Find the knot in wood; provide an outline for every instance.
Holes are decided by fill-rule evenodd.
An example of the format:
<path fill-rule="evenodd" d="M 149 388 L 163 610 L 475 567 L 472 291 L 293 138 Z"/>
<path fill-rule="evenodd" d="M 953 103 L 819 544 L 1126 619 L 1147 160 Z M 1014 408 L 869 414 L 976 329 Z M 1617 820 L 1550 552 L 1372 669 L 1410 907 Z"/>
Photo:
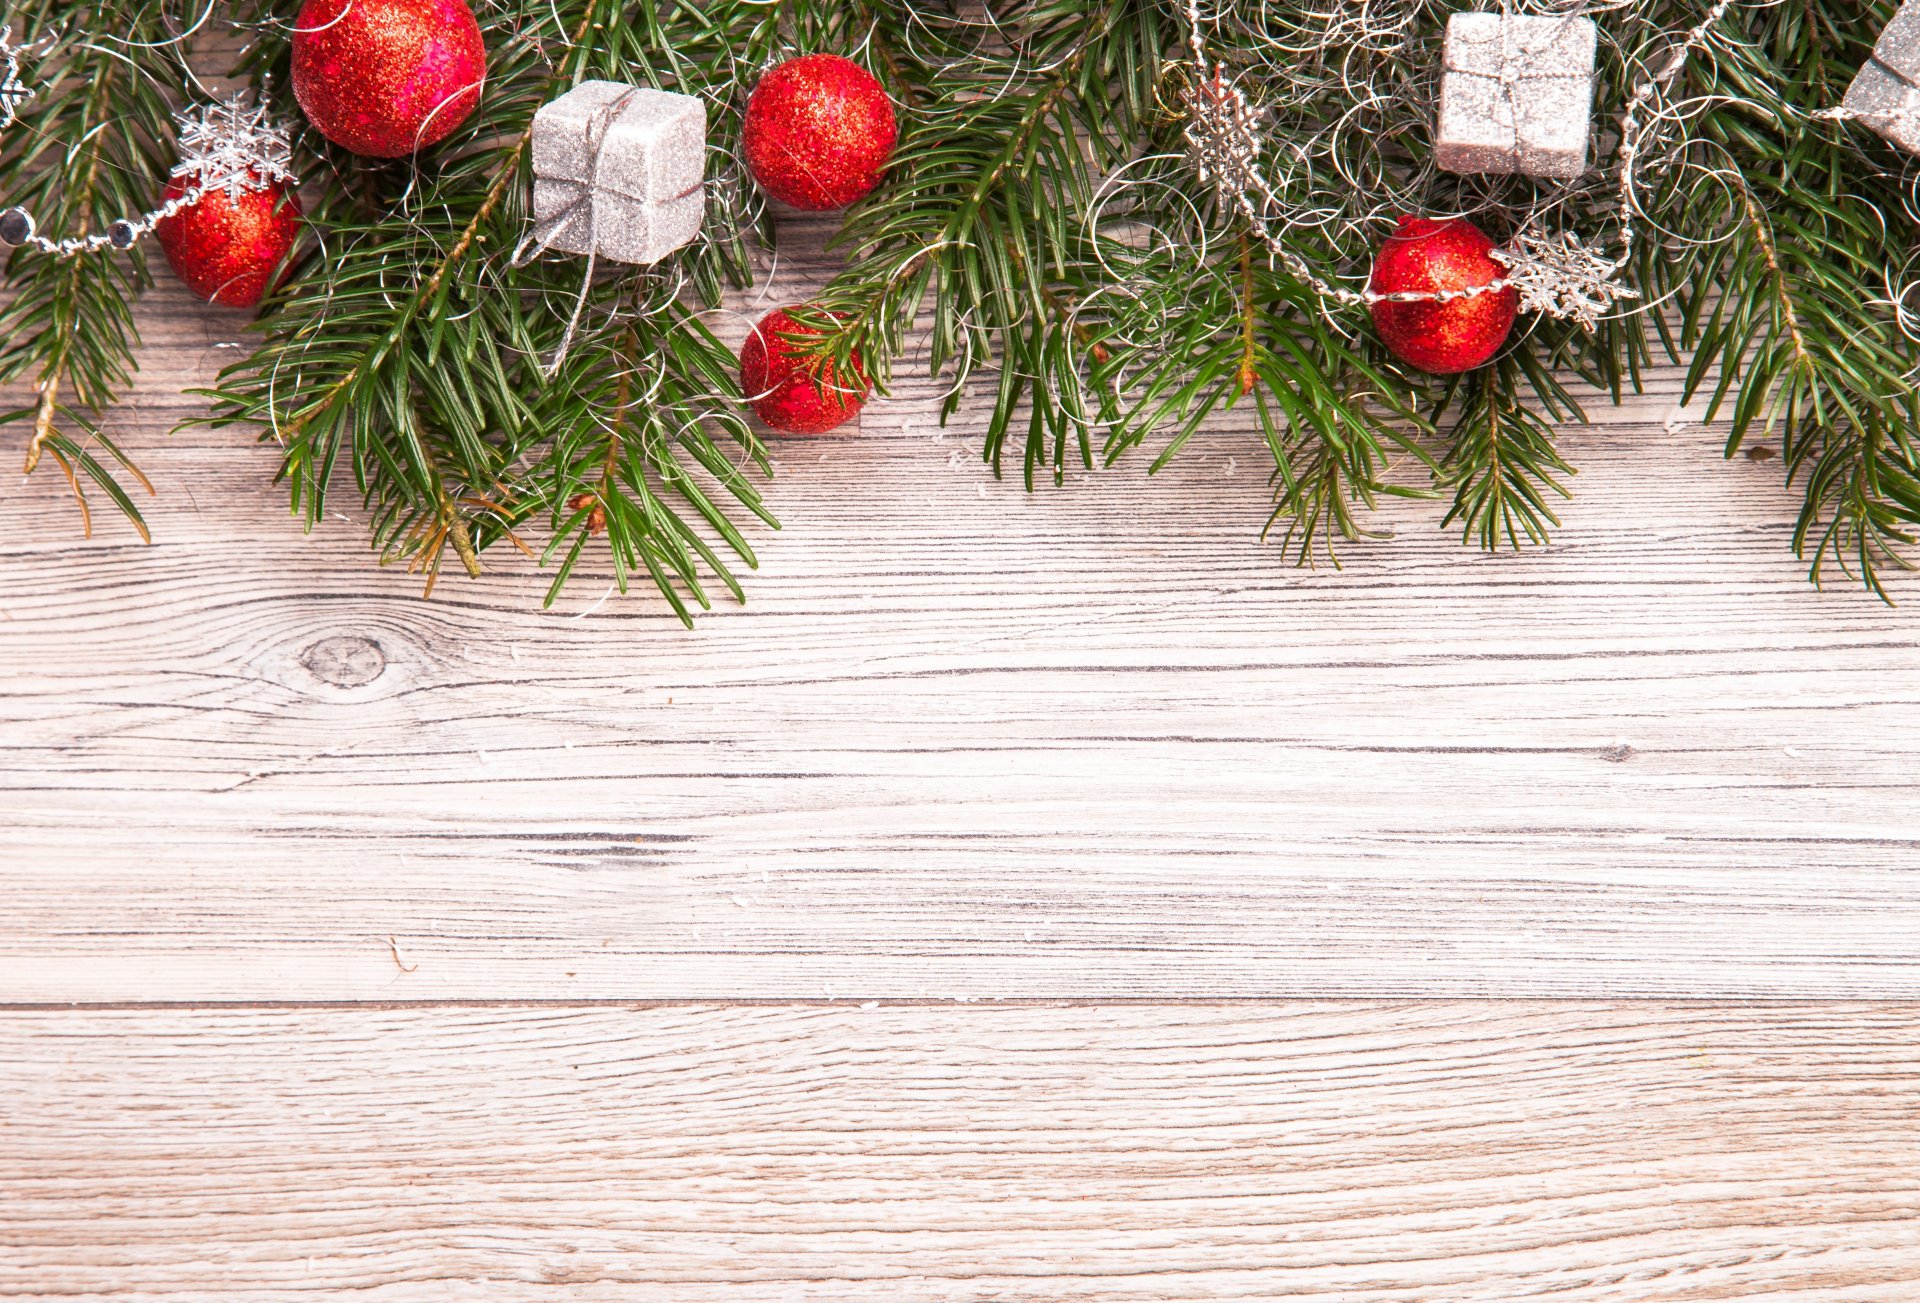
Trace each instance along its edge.
<path fill-rule="evenodd" d="M 321 639 L 308 648 L 301 662 L 317 679 L 337 687 L 350 688 L 362 686 L 377 679 L 385 669 L 387 659 L 379 645 L 365 636 L 339 635 Z"/>

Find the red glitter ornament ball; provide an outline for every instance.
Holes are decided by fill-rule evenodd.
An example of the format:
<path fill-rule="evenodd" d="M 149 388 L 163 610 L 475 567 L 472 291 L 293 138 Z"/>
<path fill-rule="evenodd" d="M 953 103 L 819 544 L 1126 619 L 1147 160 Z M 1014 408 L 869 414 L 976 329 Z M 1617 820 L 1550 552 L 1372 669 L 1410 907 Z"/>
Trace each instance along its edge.
<path fill-rule="evenodd" d="M 154 231 L 176 275 L 196 296 L 227 307 L 250 308 L 256 305 L 284 265 L 298 235 L 302 211 L 297 198 L 286 184 L 274 184 L 232 195 L 224 188 L 210 189 L 195 202 L 155 225 Z M 163 195 L 170 202 L 189 191 L 189 178 L 175 177 Z"/>
<path fill-rule="evenodd" d="M 480 29 L 466 0 L 307 0 L 297 18 L 292 39 L 292 87 L 308 120 L 328 139 L 356 153 L 376 157 L 401 157 L 446 138 L 470 115 L 478 103 L 487 68 Z"/>
<path fill-rule="evenodd" d="M 821 332 L 797 321 L 783 307 L 765 315 L 748 336 L 740 352 L 742 391 L 761 420 L 776 430 L 794 434 L 820 434 L 832 430 L 857 413 L 864 404 L 870 389 L 863 362 L 856 351 L 852 358 L 852 377 L 838 378 L 828 358 L 798 356 L 796 345 L 785 336 L 818 336 Z"/>
<path fill-rule="evenodd" d="M 1382 302 L 1372 305 L 1372 317 L 1379 335 L 1396 356 L 1413 367 L 1434 374 L 1451 374 L 1475 369 L 1490 360 L 1508 338 L 1517 315 L 1518 291 L 1511 288 L 1443 301 Z M 1463 219 L 1443 221 L 1402 216 L 1396 232 L 1386 240 L 1375 261 L 1368 287 L 1377 294 L 1461 290 L 1489 284 L 1505 275 L 1505 269 L 1489 255 L 1494 243 L 1473 224 Z"/>
<path fill-rule="evenodd" d="M 854 203 L 875 188 L 896 144 L 898 130 L 892 104 L 879 81 L 854 61 L 831 54 L 812 54 L 788 60 L 765 75 L 750 96 L 744 123 L 744 145 L 748 167 L 759 184 L 772 196 L 795 207 L 812 211 L 838 210 Z"/>

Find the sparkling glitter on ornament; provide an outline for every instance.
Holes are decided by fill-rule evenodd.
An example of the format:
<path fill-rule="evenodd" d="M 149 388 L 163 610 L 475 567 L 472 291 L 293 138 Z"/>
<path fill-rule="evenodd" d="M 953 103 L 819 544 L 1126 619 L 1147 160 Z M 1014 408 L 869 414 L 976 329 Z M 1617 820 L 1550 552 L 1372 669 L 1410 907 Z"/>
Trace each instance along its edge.
<path fill-rule="evenodd" d="M 744 144 L 748 167 L 756 180 L 772 197 L 810 212 L 846 208 L 875 189 L 899 135 L 893 107 L 880 83 L 860 65 L 837 55 L 815 54 L 789 59 L 765 75 L 749 98 L 744 127 Z"/>
<path fill-rule="evenodd" d="M 330 140 L 354 152 L 375 157 L 401 157 L 442 140 L 460 126 L 478 104 L 486 70 L 485 50 L 478 24 L 465 0 L 307 0 L 298 15 L 292 40 L 292 84 L 296 98 L 312 124 Z"/>
<path fill-rule="evenodd" d="M 301 210 L 297 198 L 284 183 L 264 183 L 236 194 L 225 188 L 208 188 L 197 200 L 156 224 L 154 230 L 176 275 L 199 297 L 226 307 L 251 308 L 261 300 L 277 270 L 284 265 L 299 232 Z M 176 175 L 164 195 L 169 202 L 187 195 L 198 178 Z"/>
<path fill-rule="evenodd" d="M 837 427 L 862 409 L 870 388 L 858 353 L 852 357 L 854 376 L 841 381 L 826 358 L 802 356 L 788 336 L 817 336 L 820 331 L 797 322 L 784 307 L 767 314 L 751 331 L 740 351 L 742 391 L 760 419 L 773 429 L 792 434 L 822 434 Z"/>
<path fill-rule="evenodd" d="M 1512 286 L 1480 293 L 1473 292 L 1503 279 L 1503 268 L 1491 256 L 1493 241 L 1464 218 L 1444 222 L 1405 216 L 1379 252 L 1369 282 L 1369 292 L 1380 295 L 1415 294 L 1448 296 L 1437 299 L 1374 302 L 1371 312 L 1377 331 L 1394 354 L 1409 365 L 1432 374 L 1451 374 L 1475 369 L 1490 360 L 1508 338 L 1516 317 L 1519 295 Z"/>

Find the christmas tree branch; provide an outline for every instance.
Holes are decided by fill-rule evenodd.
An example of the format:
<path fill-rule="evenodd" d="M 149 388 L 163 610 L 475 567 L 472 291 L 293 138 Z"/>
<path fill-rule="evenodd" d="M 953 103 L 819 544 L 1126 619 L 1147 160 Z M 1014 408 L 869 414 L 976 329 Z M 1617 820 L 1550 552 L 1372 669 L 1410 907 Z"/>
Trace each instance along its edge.
<path fill-rule="evenodd" d="M 35 406 L 31 437 L 27 446 L 23 474 L 32 475 L 39 464 L 46 442 L 54 431 L 62 374 L 57 364 L 50 364 L 37 383 L 38 397 Z M 84 515 L 86 511 L 84 499 L 76 492 L 76 499 Z M 84 531 L 90 535 L 90 526 Z"/>
<path fill-rule="evenodd" d="M 1519 396 L 1525 355 L 1509 355 L 1457 382 L 1450 397 L 1458 399 L 1461 410 L 1450 447 L 1440 467 L 1439 481 L 1456 494 L 1441 527 L 1461 523 L 1464 538 L 1475 539 L 1484 550 L 1548 542 L 1548 527 L 1560 525 L 1543 493 L 1547 491 L 1569 499 L 1573 495 L 1559 477 L 1575 473 L 1554 446 L 1554 425 Z M 1546 396 L 1555 420 L 1572 414 L 1556 400 L 1563 396 L 1551 391 Z"/>
<path fill-rule="evenodd" d="M 1792 540 L 1817 582 L 1830 562 L 1885 598 L 1884 568 L 1912 568 L 1907 550 L 1920 534 L 1920 452 L 1912 435 L 1920 416 L 1916 350 L 1902 289 L 1893 289 L 1887 246 L 1901 214 L 1912 163 L 1861 127 L 1814 120 L 1807 106 L 1836 102 L 1880 26 L 1847 0 L 1810 0 L 1805 15 L 1763 10 L 1746 15 L 1746 38 L 1703 71 L 1698 93 L 1712 102 L 1697 130 L 1739 169 L 1735 179 L 1679 199 L 1660 219 L 1670 227 L 1728 229 L 1728 239 L 1674 258 L 1664 272 L 1682 310 L 1683 343 L 1693 350 L 1685 394 L 1707 393 L 1707 419 L 1728 412 L 1728 456 L 1755 434 L 1778 433 L 1785 477 L 1804 494 Z"/>
<path fill-rule="evenodd" d="M 1091 382 L 1085 359 L 1092 336 L 1071 310 L 1087 245 L 1082 232 L 1097 173 L 1137 147 L 1132 107 L 1150 101 L 1166 19 L 1156 4 L 1116 0 L 1101 4 L 1066 2 L 1039 6 L 990 4 L 978 15 L 867 5 L 880 71 L 907 112 L 901 141 L 882 187 L 855 209 L 837 243 L 859 254 L 822 297 L 824 312 L 810 323 L 827 331 L 812 347 L 842 366 L 857 349 L 882 387 L 922 310 L 931 308 L 930 365 L 936 374 L 951 367 L 953 384 L 942 417 L 952 414 L 972 373 L 991 364 L 1000 371 L 982 454 L 999 474 L 1003 448 L 1017 410 L 1030 401 L 1023 458 L 1027 484 L 1048 464 L 1060 480 L 1070 442 L 1091 466 L 1093 413 L 1116 418 L 1106 387 Z M 1123 69 L 1132 84 L 1117 89 L 1115 69 Z M 911 48 L 915 59 L 893 58 L 893 50 Z"/>
<path fill-rule="evenodd" d="M 711 573 L 738 599 L 744 592 L 720 552 L 672 507 L 677 500 L 749 566 L 755 564 L 754 552 L 708 486 L 718 487 L 770 526 L 775 524 L 748 476 L 728 457 L 716 437 L 737 443 L 762 470 L 763 455 L 738 411 L 739 395 L 731 374 L 731 357 L 694 314 L 670 302 L 631 312 L 619 330 L 595 335 L 575 348 L 556 381 L 580 407 L 583 418 L 567 421 L 528 478 L 530 494 L 547 504 L 552 530 L 544 558 L 561 558 L 547 601 L 556 598 L 591 540 L 601 536 L 613 562 L 615 585 L 624 592 L 633 574 L 645 571 L 684 622 L 692 620 L 683 593 L 704 609 L 711 604 L 700 574 Z"/>
<path fill-rule="evenodd" d="M 311 421 L 324 414 L 341 397 L 351 391 L 360 377 L 376 365 L 382 355 L 399 344 L 423 307 L 436 299 L 448 273 L 473 248 L 478 233 L 493 213 L 508 183 L 515 181 L 530 138 L 530 127 L 495 167 L 493 179 L 478 210 L 457 237 L 451 249 L 434 264 L 431 274 L 407 295 L 404 308 L 380 340 L 368 346 L 342 377 L 327 387 L 296 416 L 285 435 L 296 440 Z M 468 566 L 471 575 L 480 574 L 476 562 Z M 443 491 L 440 496 L 444 506 L 448 503 Z"/>
<path fill-rule="evenodd" d="M 320 520 L 335 463 L 346 457 L 371 513 L 374 543 L 384 557 L 436 576 L 444 547 L 477 575 L 485 547 L 502 540 L 527 550 L 519 528 L 545 510 L 568 542 L 549 601 L 574 572 L 590 534 L 604 536 L 621 587 L 632 569 L 645 570 L 683 616 L 682 588 L 706 605 L 698 575 L 713 572 L 736 594 L 739 587 L 706 539 L 677 513 L 679 503 L 751 563 L 751 552 L 699 475 L 765 520 L 756 492 L 711 436 L 737 441 L 763 470 L 764 458 L 739 412 L 731 352 L 682 309 L 652 301 L 660 286 L 688 278 L 710 295 L 747 270 L 738 231 L 720 231 L 652 270 L 603 263 L 564 369 L 549 381 L 542 368 L 558 351 L 568 316 L 552 307 L 578 295 L 585 260 L 555 257 L 520 264 L 508 256 L 526 229 L 531 119 L 541 105 L 586 76 L 624 78 L 651 59 L 651 79 L 710 100 L 722 134 L 733 131 L 736 31 L 772 37 L 763 7 L 740 0 L 709 4 L 580 0 L 521 12 L 490 54 L 488 86 L 479 112 L 415 169 L 374 165 L 322 147 L 313 159 L 322 259 L 283 290 L 260 325 L 266 341 L 223 375 L 212 420 L 260 422 L 285 445 L 283 472 L 310 526 Z M 617 342 L 636 338 L 660 358 L 658 436 L 617 452 L 595 445 L 605 466 L 634 465 L 634 473 L 601 477 L 598 531 L 566 511 L 576 451 L 607 429 L 595 365 L 623 373 L 633 366 Z M 676 334 L 632 316 L 642 303 Z M 720 203 L 738 197 L 723 178 L 714 186 Z M 280 57 L 269 50 L 256 58 L 256 73 Z M 700 475 L 679 464 L 689 454 Z"/>
<path fill-rule="evenodd" d="M 173 105 L 186 81 L 184 48 L 168 39 L 179 28 L 170 5 L 138 5 L 130 14 L 116 7 L 37 0 L 9 12 L 16 40 L 28 47 L 22 72 L 35 93 L 0 136 L 0 208 L 21 207 L 31 214 L 38 233 L 59 241 L 98 233 L 118 218 L 136 218 L 148 207 L 170 165 Z M 150 283 L 144 248 L 60 256 L 27 246 L 10 253 L 4 270 L 9 299 L 0 311 L 0 384 L 27 379 L 36 391 L 32 406 L 0 414 L 0 427 L 25 424 L 24 472 L 31 476 L 49 454 L 60 466 L 79 510 L 83 532 L 92 532 L 86 482 L 105 493 L 144 539 L 150 536 L 139 509 L 115 476 L 114 465 L 151 495 L 152 485 L 103 430 L 99 422 L 131 381 L 137 338 L 130 305 Z"/>
<path fill-rule="evenodd" d="M 983 456 L 996 471 L 1016 440 L 1027 482 L 1150 449 L 1158 472 L 1226 411 L 1246 412 L 1272 456 L 1276 527 L 1305 562 L 1367 533 L 1363 513 L 1385 495 L 1450 495 L 1443 524 L 1487 548 L 1545 542 L 1572 469 L 1555 426 L 1585 419 L 1562 381 L 1580 375 L 1616 397 L 1641 382 L 1656 345 L 1688 364 L 1685 392 L 1730 424 L 1727 452 L 1772 431 L 1801 504 L 1793 541 L 1815 578 L 1836 564 L 1878 592 L 1920 535 L 1920 398 L 1914 386 L 1920 322 L 1891 250 L 1913 243 L 1912 161 L 1863 128 L 1816 115 L 1838 101 L 1893 7 L 1889 0 L 1736 6 L 1649 105 L 1641 182 L 1623 210 L 1619 144 L 1599 131 L 1588 174 L 1571 182 L 1442 173 L 1431 159 L 1443 10 L 1430 0 L 1328 13 L 1301 5 L 1204 6 L 1208 52 L 1260 110 L 1257 165 L 1272 187 L 1256 212 L 1219 193 L 1187 152 L 1195 63 L 1177 0 L 992 0 L 984 5 L 873 0 L 500 0 L 481 9 L 490 45 L 487 90 L 470 122 L 419 158 L 379 164 L 303 139 L 311 252 L 267 304 L 252 354 L 221 374 L 210 420 L 254 423 L 279 442 L 293 508 L 315 526 L 346 463 L 380 555 L 436 578 L 449 549 L 470 575 L 501 540 L 556 566 L 550 602 L 591 557 L 604 556 L 619 589 L 643 573 L 684 620 L 755 559 L 735 519 L 773 523 L 754 483 L 768 462 L 741 409 L 733 358 L 697 309 L 751 278 L 766 218 L 739 165 L 742 109 L 756 77 L 782 54 L 829 49 L 866 61 L 894 95 L 904 130 L 881 186 L 850 212 L 837 245 L 852 256 L 806 318 L 838 371 L 857 349 L 884 390 L 913 330 L 926 325 L 931 371 L 951 379 L 943 420 L 986 375 Z M 149 206 L 172 158 L 170 112 L 182 78 L 165 11 L 29 0 L 11 18 L 34 41 L 56 15 L 75 15 L 31 68 L 42 94 L 0 142 L 0 187 L 57 235 L 79 234 Z M 1490 367 L 1463 380 L 1434 379 L 1393 361 L 1350 294 L 1399 214 L 1466 214 L 1498 243 L 1549 230 L 1607 247 L 1630 217 L 1641 233 L 1624 266 L 1645 310 L 1606 316 L 1590 333 L 1530 314 Z M 601 265 L 591 285 L 581 258 L 512 258 L 528 226 L 529 125 L 539 106 L 583 78 L 604 76 L 704 97 L 709 115 L 708 225 L 697 242 L 652 268 Z M 0 320 L 0 378 L 33 386 L 33 402 L 5 415 L 30 469 L 54 460 L 88 516 L 86 493 L 103 492 L 140 525 L 123 483 L 146 484 L 99 427 L 129 377 L 135 337 L 127 305 L 146 283 L 144 252 L 66 259 L 15 252 Z M 1611 122 L 1701 9 L 1687 0 L 1643 0 L 1602 15 L 1595 120 Z M 286 24 L 260 22 L 247 74 L 284 64 Z"/>

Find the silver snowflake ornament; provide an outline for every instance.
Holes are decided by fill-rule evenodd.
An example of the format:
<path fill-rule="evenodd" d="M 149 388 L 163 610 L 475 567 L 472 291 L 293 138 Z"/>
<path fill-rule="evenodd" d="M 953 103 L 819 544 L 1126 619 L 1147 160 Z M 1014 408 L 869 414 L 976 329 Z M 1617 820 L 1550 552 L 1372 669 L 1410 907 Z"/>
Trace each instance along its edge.
<path fill-rule="evenodd" d="M 1203 181 L 1211 182 L 1222 194 L 1237 199 L 1249 191 L 1264 188 L 1257 164 L 1261 144 L 1257 129 L 1258 117 L 1245 95 L 1220 66 L 1201 76 L 1184 93 L 1190 120 L 1185 132 L 1191 161 Z"/>
<path fill-rule="evenodd" d="M 172 176 L 195 178 L 201 191 L 225 188 L 231 198 L 295 180 L 290 137 L 285 129 L 268 118 L 268 108 L 243 91 L 226 100 L 183 114 L 176 123 L 180 161 L 172 170 Z"/>
<path fill-rule="evenodd" d="M 1553 236 L 1524 232 L 1509 247 L 1493 250 L 1491 256 L 1508 269 L 1505 278 L 1520 294 L 1520 310 L 1576 321 L 1584 330 L 1593 331 L 1601 317 L 1610 313 L 1617 301 L 1638 298 L 1638 292 L 1616 279 L 1622 264 L 1583 243 L 1575 234 L 1563 231 Z"/>

